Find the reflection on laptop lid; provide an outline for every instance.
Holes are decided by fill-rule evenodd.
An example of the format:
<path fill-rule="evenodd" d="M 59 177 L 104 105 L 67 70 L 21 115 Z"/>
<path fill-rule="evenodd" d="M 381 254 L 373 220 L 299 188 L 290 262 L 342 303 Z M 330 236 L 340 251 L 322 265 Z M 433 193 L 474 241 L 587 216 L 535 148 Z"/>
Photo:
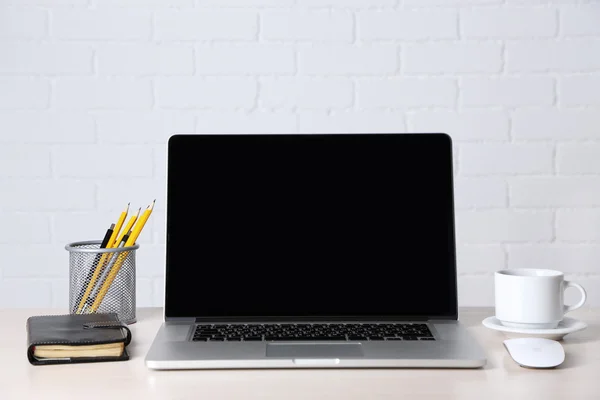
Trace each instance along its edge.
<path fill-rule="evenodd" d="M 167 210 L 167 251 L 165 315 L 167 319 L 179 317 L 209 318 L 230 317 L 271 320 L 302 319 L 318 320 L 341 319 L 457 318 L 457 306 L 451 140 L 446 134 L 335 134 L 215 135 L 173 135 L 168 144 Z"/>

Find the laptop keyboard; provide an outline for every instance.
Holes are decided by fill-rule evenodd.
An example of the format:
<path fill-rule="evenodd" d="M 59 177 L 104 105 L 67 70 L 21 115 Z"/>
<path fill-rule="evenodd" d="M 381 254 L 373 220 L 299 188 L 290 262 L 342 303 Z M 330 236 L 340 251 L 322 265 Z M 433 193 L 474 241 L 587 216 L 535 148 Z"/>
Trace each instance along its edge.
<path fill-rule="evenodd" d="M 422 340 L 435 340 L 426 324 L 394 323 L 380 323 L 376 324 L 362 323 L 334 323 L 322 324 L 300 323 L 296 324 L 288 323 L 275 324 L 204 324 L 196 326 L 192 340 L 205 342 L 230 341 L 362 341 L 407 340 L 411 341 Z"/>

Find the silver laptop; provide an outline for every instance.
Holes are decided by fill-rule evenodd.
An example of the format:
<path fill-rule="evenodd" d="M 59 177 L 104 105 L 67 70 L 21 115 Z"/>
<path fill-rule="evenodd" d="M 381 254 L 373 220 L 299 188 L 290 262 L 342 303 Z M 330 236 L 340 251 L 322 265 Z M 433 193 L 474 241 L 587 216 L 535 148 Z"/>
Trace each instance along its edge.
<path fill-rule="evenodd" d="M 164 320 L 145 358 L 146 367 L 153 369 L 420 367 L 476 368 L 486 364 L 484 352 L 458 321 L 453 195 L 452 144 L 448 134 L 275 134 L 263 135 L 177 134 L 169 138 L 167 160 L 166 261 Z"/>

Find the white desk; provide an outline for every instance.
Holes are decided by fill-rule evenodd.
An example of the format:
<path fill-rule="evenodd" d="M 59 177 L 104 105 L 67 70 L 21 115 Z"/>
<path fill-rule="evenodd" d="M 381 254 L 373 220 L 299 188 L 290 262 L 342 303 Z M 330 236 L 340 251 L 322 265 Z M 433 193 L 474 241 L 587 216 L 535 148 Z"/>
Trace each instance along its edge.
<path fill-rule="evenodd" d="M 477 370 L 420 370 L 416 369 L 342 370 L 228 370 L 202 371 L 154 371 L 146 369 L 143 359 L 163 317 L 160 308 L 138 309 L 138 322 L 132 325 L 133 343 L 128 347 L 132 360 L 122 362 L 45 366 L 32 366 L 27 362 L 25 324 L 27 316 L 61 313 L 65 310 L 30 309 L 24 310 L 0 310 L 0 399 L 125 399 L 137 400 L 160 399 L 211 399 L 229 398 L 252 399 L 375 399 L 379 398 L 398 399 L 510 399 L 600 399 L 600 310 L 583 309 L 569 314 L 586 322 L 590 325 L 586 330 L 567 335 L 563 341 L 567 360 L 556 370 L 532 370 L 519 367 L 509 357 L 502 344 L 503 334 L 489 330 L 481 325 L 481 321 L 492 313 L 492 309 L 477 309 L 461 310 L 460 317 L 487 352 L 489 362 L 485 368 Z"/>

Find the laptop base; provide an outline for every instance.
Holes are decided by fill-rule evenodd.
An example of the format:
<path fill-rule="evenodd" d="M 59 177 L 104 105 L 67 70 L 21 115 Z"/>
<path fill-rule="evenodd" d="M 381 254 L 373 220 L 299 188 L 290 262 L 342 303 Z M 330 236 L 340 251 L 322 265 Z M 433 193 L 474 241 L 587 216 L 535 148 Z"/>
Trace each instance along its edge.
<path fill-rule="evenodd" d="M 206 369 L 302 368 L 479 368 L 485 365 L 487 359 L 482 349 L 460 323 L 455 321 L 427 323 L 435 337 L 436 341 L 349 341 L 345 342 L 327 341 L 311 342 L 307 341 L 291 342 L 194 342 L 189 339 L 196 323 L 167 322 L 162 324 L 145 359 L 147 368 L 159 370 Z"/>

